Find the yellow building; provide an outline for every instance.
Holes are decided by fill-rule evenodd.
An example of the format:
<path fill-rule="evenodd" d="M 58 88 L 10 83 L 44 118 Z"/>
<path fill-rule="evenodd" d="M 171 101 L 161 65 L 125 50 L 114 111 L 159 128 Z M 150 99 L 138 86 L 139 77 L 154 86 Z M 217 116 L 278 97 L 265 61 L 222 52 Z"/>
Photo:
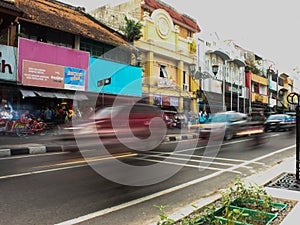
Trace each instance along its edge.
<path fill-rule="evenodd" d="M 191 111 L 197 113 L 196 89 L 199 89 L 199 81 L 195 80 L 189 70 L 189 66 L 196 63 L 196 44 L 193 38 L 195 33 L 201 32 L 195 20 L 185 15 L 179 13 L 172 7 L 162 2 L 154 0 L 133 0 L 113 7 L 106 5 L 91 12 L 91 14 L 97 18 L 106 18 L 104 22 L 112 27 L 116 24 L 122 25 L 125 15 L 130 19 L 134 19 L 139 21 L 143 24 L 142 32 L 143 36 L 132 44 L 140 51 L 141 65 L 143 69 L 143 96 L 145 100 L 151 104 L 159 105 L 165 109 L 173 109 L 174 107 L 180 112 L 186 112 Z"/>

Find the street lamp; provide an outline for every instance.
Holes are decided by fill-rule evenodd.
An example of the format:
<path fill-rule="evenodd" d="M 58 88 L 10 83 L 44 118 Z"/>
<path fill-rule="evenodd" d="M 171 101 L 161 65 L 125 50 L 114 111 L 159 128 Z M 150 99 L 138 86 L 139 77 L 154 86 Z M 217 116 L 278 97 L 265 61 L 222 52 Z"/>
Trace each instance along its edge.
<path fill-rule="evenodd" d="M 194 76 L 196 71 L 196 64 L 189 64 L 189 71 L 191 76 Z"/>
<path fill-rule="evenodd" d="M 216 77 L 216 74 L 217 76 L 219 66 L 217 65 L 212 65 L 212 71 Z"/>

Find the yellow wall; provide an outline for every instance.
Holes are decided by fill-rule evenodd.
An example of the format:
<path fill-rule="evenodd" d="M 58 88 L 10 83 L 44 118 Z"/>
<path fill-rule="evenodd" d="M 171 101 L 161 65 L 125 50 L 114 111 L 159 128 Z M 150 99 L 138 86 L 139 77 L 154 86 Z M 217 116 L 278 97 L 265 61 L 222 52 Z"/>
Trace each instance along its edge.
<path fill-rule="evenodd" d="M 254 74 L 252 74 L 252 80 L 258 83 L 263 84 L 267 86 L 268 84 L 268 79 L 264 77 Z"/>
<path fill-rule="evenodd" d="M 261 102 L 267 104 L 268 102 L 268 96 L 263 95 L 256 93 L 252 93 L 252 102 Z"/>

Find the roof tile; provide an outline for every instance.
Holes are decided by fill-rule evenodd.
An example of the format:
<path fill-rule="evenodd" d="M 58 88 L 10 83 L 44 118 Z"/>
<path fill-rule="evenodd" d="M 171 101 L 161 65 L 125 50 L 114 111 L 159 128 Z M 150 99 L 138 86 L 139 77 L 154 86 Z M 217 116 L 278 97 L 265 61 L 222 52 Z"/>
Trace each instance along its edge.
<path fill-rule="evenodd" d="M 18 6 L 25 14 L 23 18 L 32 21 L 32 22 L 60 30 L 79 35 L 93 39 L 105 42 L 118 46 L 119 45 L 124 45 L 128 44 L 120 35 L 114 34 L 106 27 L 95 20 L 91 19 L 89 15 L 81 11 L 74 10 L 71 6 L 69 7 L 45 0 L 19 0 Z"/>

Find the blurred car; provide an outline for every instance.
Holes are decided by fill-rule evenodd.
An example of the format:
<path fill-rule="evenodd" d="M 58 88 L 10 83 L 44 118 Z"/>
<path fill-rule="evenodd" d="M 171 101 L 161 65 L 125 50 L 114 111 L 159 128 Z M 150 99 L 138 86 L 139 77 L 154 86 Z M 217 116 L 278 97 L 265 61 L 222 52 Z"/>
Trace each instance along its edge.
<path fill-rule="evenodd" d="M 222 112 L 216 113 L 211 115 L 211 117 L 208 122 L 205 123 L 201 126 L 200 131 L 200 137 L 205 138 L 210 137 L 211 132 L 215 132 L 217 135 L 219 130 L 220 134 L 224 134 L 224 138 L 225 140 L 229 140 L 236 136 L 240 136 L 260 133 L 264 132 L 262 126 L 258 126 L 251 123 L 247 115 L 243 113 L 231 111 L 226 111 L 228 112 Z"/>
<path fill-rule="evenodd" d="M 66 127 L 64 132 L 59 136 L 63 139 L 69 137 L 75 133 L 76 138 L 86 139 L 89 138 L 94 138 L 96 133 L 100 138 L 112 141 L 116 143 L 122 138 L 125 138 L 128 142 L 132 141 L 134 136 L 140 139 L 146 139 L 151 136 L 153 140 L 156 134 L 160 138 L 162 129 L 166 126 L 163 119 L 163 113 L 158 107 L 145 104 L 137 104 L 133 105 L 123 105 L 103 108 L 98 110 L 87 120 L 74 124 L 70 127 Z"/>
<path fill-rule="evenodd" d="M 264 124 L 264 128 L 265 132 L 274 131 L 285 131 L 294 129 L 296 124 L 295 117 L 291 115 L 285 114 L 273 114 L 268 117 Z"/>

